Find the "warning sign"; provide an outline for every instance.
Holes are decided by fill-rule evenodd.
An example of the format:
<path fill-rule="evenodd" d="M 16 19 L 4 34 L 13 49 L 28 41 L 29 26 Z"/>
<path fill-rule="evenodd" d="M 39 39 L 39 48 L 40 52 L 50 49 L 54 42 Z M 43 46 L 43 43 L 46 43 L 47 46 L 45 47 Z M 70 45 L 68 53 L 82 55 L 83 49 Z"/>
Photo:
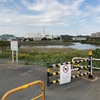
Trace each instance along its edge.
<path fill-rule="evenodd" d="M 60 84 L 64 84 L 70 82 L 71 80 L 71 64 L 64 64 L 66 65 L 61 65 L 60 68 Z"/>
<path fill-rule="evenodd" d="M 10 43 L 11 47 L 11 50 L 14 51 L 18 51 L 18 41 L 11 41 Z"/>
<path fill-rule="evenodd" d="M 63 68 L 63 72 L 66 73 L 69 71 L 69 67 L 66 65 L 64 65 Z"/>

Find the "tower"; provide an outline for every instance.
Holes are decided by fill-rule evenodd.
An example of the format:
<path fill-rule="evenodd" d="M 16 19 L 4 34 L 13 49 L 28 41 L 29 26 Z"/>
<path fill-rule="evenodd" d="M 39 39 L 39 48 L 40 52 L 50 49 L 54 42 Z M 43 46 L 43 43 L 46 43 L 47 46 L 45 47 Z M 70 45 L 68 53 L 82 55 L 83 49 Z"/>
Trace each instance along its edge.
<path fill-rule="evenodd" d="M 42 38 L 45 37 L 45 26 L 43 26 L 43 31 L 41 35 L 42 35 Z"/>
<path fill-rule="evenodd" d="M 43 32 L 45 35 L 45 26 L 43 26 Z"/>

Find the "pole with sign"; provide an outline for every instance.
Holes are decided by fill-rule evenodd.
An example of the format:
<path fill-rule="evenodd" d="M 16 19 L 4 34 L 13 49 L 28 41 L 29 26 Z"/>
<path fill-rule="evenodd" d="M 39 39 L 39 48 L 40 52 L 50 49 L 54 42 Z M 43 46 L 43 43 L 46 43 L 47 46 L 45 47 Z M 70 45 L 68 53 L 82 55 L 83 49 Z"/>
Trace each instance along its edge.
<path fill-rule="evenodd" d="M 18 41 L 11 41 L 10 44 L 12 52 L 12 63 L 14 63 L 14 51 L 16 51 L 16 61 L 18 64 Z"/>

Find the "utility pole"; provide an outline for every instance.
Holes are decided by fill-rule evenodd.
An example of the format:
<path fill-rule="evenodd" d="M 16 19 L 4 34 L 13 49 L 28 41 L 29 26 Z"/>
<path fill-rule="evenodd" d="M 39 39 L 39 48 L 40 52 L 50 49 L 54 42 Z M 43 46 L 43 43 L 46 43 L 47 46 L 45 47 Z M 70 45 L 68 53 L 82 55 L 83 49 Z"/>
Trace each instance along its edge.
<path fill-rule="evenodd" d="M 43 26 L 43 30 L 42 37 L 45 37 L 45 26 Z"/>
<path fill-rule="evenodd" d="M 45 26 L 43 26 L 43 33 L 45 33 Z"/>

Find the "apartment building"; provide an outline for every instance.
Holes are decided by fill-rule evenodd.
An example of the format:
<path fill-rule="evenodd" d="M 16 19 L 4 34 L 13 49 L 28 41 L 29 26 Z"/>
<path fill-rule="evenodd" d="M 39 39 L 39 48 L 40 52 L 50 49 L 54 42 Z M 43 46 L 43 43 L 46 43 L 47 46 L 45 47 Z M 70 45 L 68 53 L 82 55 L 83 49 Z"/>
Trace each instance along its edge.
<path fill-rule="evenodd" d="M 92 32 L 91 37 L 94 38 L 100 37 L 100 32 L 95 32 L 97 33 L 93 33 Z"/>

